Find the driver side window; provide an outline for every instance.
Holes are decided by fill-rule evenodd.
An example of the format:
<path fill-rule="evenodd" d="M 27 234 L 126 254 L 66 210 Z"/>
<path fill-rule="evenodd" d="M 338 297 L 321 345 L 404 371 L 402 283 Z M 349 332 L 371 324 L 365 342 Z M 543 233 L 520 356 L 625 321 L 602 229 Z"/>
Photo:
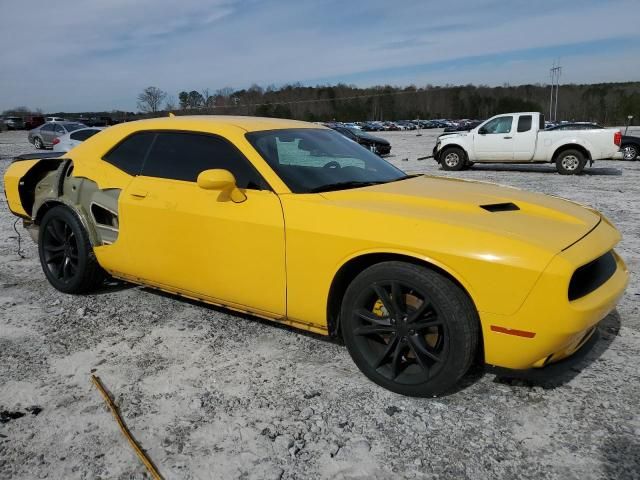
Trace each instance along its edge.
<path fill-rule="evenodd" d="M 511 116 L 501 116 L 503 117 L 498 117 L 490 121 L 482 127 L 486 132 L 488 134 L 503 134 L 510 133 L 512 125 L 513 117 Z"/>

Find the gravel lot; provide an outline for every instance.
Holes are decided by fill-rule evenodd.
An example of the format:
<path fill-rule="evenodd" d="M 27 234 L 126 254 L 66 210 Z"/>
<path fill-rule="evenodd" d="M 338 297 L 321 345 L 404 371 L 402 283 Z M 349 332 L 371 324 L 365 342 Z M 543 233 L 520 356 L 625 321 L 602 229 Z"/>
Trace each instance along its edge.
<path fill-rule="evenodd" d="M 0 479 L 147 478 L 144 469 L 130 449 L 90 381 L 92 371 L 100 376 L 115 398 L 131 430 L 167 478 L 265 479 L 508 478 L 555 479 L 640 478 L 640 318 L 638 305 L 640 298 L 640 162 L 600 161 L 579 177 L 563 177 L 550 166 L 477 166 L 468 172 L 441 172 L 432 160 L 417 161 L 431 152 L 436 134 L 429 130 L 419 137 L 415 132 L 388 132 L 394 151 L 388 160 L 406 170 L 496 182 L 569 198 L 602 210 L 625 235 L 618 249 L 632 272 L 631 282 L 618 308 L 601 323 L 597 336 L 577 358 L 524 380 L 505 379 L 478 368 L 468 375 L 461 390 L 439 400 L 403 398 L 375 386 L 359 373 L 341 343 L 138 287 L 116 284 L 93 296 L 67 296 L 51 289 L 40 269 L 35 246 L 20 226 L 25 258 L 17 256 L 17 236 L 3 195 L 0 199 Z M 24 132 L 1 132 L 0 137 L 0 175 L 14 155 L 32 151 Z"/>

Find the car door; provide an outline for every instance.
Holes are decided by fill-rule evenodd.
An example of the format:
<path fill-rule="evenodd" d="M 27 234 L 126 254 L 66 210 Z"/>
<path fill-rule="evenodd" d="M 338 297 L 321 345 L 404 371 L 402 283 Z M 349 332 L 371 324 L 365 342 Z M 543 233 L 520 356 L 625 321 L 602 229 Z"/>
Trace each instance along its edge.
<path fill-rule="evenodd" d="M 535 152 L 537 140 L 537 130 L 533 124 L 533 115 L 529 114 L 517 116 L 516 125 L 516 129 L 513 135 L 514 156 L 513 157 L 514 161 L 529 161 L 532 159 Z"/>
<path fill-rule="evenodd" d="M 506 115 L 493 118 L 480 127 L 474 134 L 474 148 L 476 156 L 476 160 L 481 161 L 512 161 L 514 151 L 512 130 L 513 124 L 513 116 Z"/>
<path fill-rule="evenodd" d="M 40 135 L 45 146 L 46 145 L 51 145 L 54 137 L 54 124 L 51 123 L 43 125 L 40 129 Z"/>
<path fill-rule="evenodd" d="M 155 285 L 184 293 L 190 296 L 273 316 L 285 316 L 286 294 L 284 220 L 280 201 L 252 165 L 233 144 L 219 136 L 189 132 L 158 132 L 144 161 L 141 174 L 133 179 L 120 196 L 120 236 L 116 242 L 127 259 L 126 274 Z M 236 178 L 238 187 L 246 194 L 246 200 L 235 204 L 224 192 L 201 189 L 196 182 L 198 174 L 206 169 L 228 169 Z"/>

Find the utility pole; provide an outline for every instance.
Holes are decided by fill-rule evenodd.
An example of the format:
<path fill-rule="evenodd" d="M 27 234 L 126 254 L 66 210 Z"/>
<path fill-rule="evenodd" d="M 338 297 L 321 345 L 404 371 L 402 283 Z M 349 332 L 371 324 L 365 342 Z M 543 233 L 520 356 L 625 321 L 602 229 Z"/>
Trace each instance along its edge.
<path fill-rule="evenodd" d="M 550 70 L 551 82 L 550 100 L 549 117 L 549 121 L 557 121 L 558 92 L 559 90 L 559 81 L 561 74 L 562 67 L 560 65 L 558 59 L 558 63 L 554 62 Z M 555 88 L 555 109 L 554 106 L 554 86 Z"/>

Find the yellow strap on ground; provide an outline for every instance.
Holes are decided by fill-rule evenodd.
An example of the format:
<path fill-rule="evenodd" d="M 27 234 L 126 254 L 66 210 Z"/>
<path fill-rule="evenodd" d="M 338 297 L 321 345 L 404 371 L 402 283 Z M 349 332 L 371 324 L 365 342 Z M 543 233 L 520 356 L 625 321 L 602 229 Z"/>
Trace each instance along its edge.
<path fill-rule="evenodd" d="M 156 480 L 162 480 L 163 477 L 160 474 L 153 463 L 132 436 L 122 419 L 115 404 L 105 389 L 99 377 L 92 375 L 91 380 L 103 397 L 120 428 L 120 429 L 134 450 L 136 454 L 145 466 L 151 475 Z"/>

